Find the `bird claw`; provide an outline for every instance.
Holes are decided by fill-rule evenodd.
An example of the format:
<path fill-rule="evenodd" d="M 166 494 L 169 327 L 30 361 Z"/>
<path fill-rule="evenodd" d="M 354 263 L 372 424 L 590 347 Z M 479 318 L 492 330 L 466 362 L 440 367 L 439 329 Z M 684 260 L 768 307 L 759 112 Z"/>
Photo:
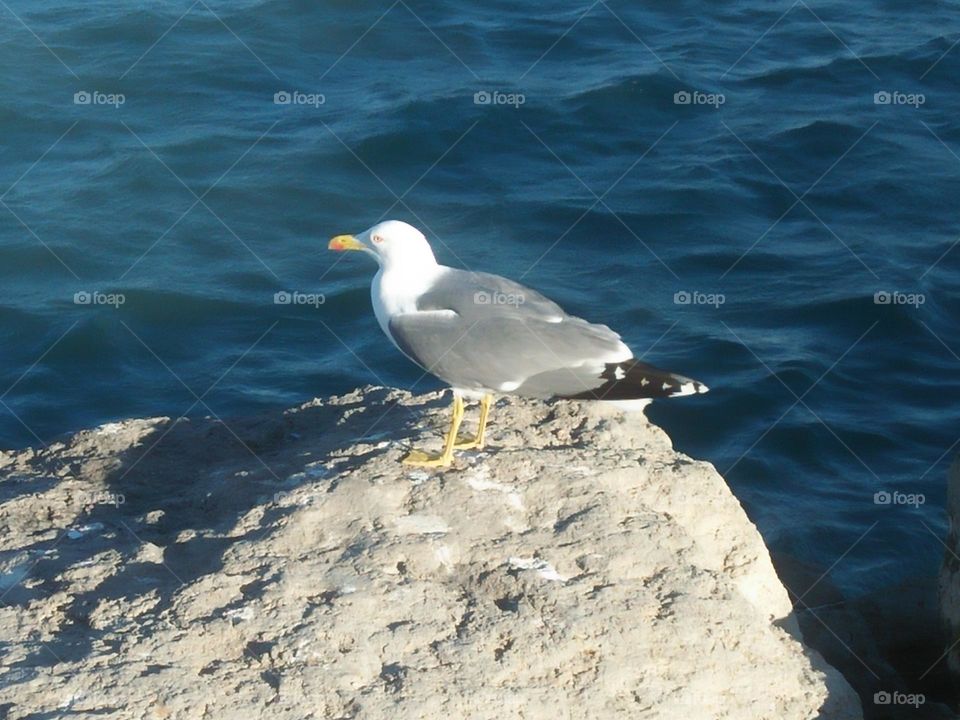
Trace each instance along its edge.
<path fill-rule="evenodd" d="M 445 458 L 444 455 L 431 455 L 419 450 L 412 450 L 408 455 L 403 458 L 402 462 L 406 465 L 421 467 L 445 467 L 451 464 L 453 457 Z"/>
<path fill-rule="evenodd" d="M 483 443 L 477 438 L 458 437 L 457 442 L 453 445 L 454 449 L 461 450 L 477 449 L 482 451 L 483 447 Z"/>

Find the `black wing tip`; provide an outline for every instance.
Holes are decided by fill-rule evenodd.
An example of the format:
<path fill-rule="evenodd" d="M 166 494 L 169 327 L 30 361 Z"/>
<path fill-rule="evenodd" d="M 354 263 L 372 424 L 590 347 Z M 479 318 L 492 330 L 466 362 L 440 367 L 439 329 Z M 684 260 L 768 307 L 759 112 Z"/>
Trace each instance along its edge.
<path fill-rule="evenodd" d="M 703 394 L 709 391 L 709 387 L 704 383 L 657 368 L 633 359 L 625 361 L 607 364 L 598 379 L 603 380 L 603 384 L 595 388 L 577 394 L 561 396 L 566 399 L 606 401 L 665 398 L 699 394 Z"/>

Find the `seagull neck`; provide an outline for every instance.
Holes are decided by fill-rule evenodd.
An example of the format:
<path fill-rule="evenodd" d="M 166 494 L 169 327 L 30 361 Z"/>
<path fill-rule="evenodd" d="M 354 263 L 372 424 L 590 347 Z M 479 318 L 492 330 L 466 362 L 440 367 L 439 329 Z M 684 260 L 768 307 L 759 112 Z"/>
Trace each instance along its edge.
<path fill-rule="evenodd" d="M 397 258 L 385 258 L 381 265 L 381 272 L 385 275 L 398 276 L 402 275 L 411 278 L 431 279 L 440 271 L 441 267 L 436 261 L 431 251 L 429 251 L 425 254 L 419 254 L 413 257 L 408 255 Z"/>
<path fill-rule="evenodd" d="M 417 298 L 431 287 L 444 268 L 433 260 L 427 263 L 422 260 L 418 262 L 386 262 L 382 264 L 373 282 L 375 305 L 380 302 L 388 314 L 415 310 Z"/>

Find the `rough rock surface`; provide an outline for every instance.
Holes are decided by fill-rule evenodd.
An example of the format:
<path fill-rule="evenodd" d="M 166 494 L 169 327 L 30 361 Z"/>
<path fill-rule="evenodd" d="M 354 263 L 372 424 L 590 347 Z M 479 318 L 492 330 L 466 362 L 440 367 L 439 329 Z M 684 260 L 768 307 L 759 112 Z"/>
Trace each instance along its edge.
<path fill-rule="evenodd" d="M 459 454 L 452 469 L 421 471 L 398 464 L 409 442 L 435 444 L 447 419 L 445 398 L 370 388 L 275 415 L 236 421 L 133 420 L 84 431 L 47 448 L 0 454 L 0 717 L 242 718 L 821 718 L 832 720 L 861 717 L 859 700 L 839 674 L 799 640 L 791 607 L 759 535 L 713 466 L 675 453 L 667 436 L 640 414 L 621 415 L 595 405 L 501 401 L 493 412 L 488 452 Z"/>
<path fill-rule="evenodd" d="M 960 685 L 960 645 L 957 641 L 960 636 L 960 456 L 953 461 L 949 471 L 947 485 L 947 513 L 949 521 L 949 532 L 945 542 L 945 552 L 939 579 L 939 602 L 940 614 L 945 631 L 946 658 L 950 672 Z"/>

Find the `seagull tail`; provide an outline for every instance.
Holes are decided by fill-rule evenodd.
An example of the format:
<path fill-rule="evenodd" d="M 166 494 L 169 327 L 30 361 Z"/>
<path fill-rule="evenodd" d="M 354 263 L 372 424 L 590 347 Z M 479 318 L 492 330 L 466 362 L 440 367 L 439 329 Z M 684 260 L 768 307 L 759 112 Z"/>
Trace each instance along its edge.
<path fill-rule="evenodd" d="M 600 376 L 603 384 L 591 390 L 565 397 L 569 399 L 615 401 L 625 400 L 665 398 L 706 393 L 709 389 L 706 385 L 696 380 L 663 370 L 634 359 L 607 364 Z"/>

